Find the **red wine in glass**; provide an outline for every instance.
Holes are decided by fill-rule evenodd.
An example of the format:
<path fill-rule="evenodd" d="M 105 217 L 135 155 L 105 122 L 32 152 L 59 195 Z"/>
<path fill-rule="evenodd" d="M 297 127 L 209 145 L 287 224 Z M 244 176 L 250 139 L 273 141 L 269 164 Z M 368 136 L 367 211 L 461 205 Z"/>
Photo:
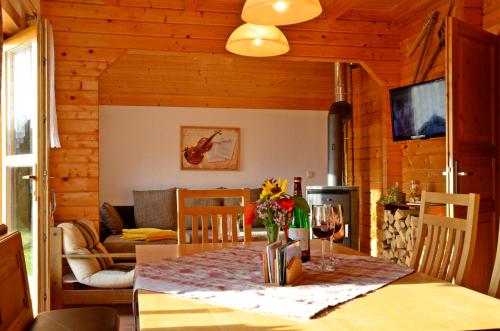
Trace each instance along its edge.
<path fill-rule="evenodd" d="M 331 241 L 340 243 L 343 241 L 344 237 L 344 221 L 343 217 L 342 206 L 341 205 L 337 205 L 334 209 L 333 224 L 334 231 L 333 232 L 333 236 L 331 237 Z"/>
<path fill-rule="evenodd" d="M 334 232 L 334 228 L 327 226 L 313 226 L 312 231 L 313 229 L 313 234 L 317 237 L 321 239 L 331 237 Z"/>

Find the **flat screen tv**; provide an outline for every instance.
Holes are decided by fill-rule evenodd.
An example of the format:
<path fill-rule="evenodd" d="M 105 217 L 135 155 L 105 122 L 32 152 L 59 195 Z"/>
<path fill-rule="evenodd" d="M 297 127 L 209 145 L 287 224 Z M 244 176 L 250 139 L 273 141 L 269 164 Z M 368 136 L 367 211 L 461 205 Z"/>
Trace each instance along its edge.
<path fill-rule="evenodd" d="M 390 90 L 390 97 L 392 120 L 393 141 L 421 139 L 446 136 L 446 93 L 445 78 L 438 79 L 413 85 L 398 88 Z"/>

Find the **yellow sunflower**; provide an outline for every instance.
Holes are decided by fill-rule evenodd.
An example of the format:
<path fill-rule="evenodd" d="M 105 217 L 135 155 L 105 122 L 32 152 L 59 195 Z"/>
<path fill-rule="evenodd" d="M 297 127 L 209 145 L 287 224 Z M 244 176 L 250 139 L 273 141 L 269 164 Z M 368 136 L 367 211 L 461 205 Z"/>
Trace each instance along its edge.
<path fill-rule="evenodd" d="M 280 177 L 276 183 L 276 180 L 271 178 L 272 179 L 268 179 L 263 183 L 262 187 L 262 191 L 260 195 L 260 200 L 262 200 L 267 197 L 269 197 L 269 199 L 274 199 L 279 197 L 286 192 L 286 187 L 287 181 L 286 179 L 282 181 Z"/>

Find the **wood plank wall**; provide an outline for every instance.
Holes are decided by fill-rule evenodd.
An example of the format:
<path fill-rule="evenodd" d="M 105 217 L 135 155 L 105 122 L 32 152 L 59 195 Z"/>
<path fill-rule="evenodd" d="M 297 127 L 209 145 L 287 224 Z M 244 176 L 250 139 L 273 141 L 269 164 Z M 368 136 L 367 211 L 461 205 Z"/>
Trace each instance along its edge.
<path fill-rule="evenodd" d="M 99 92 L 98 79 L 100 74 L 128 50 L 211 53 L 226 53 L 224 46 L 228 36 L 242 22 L 240 16 L 243 0 L 217 1 L 198 1 L 196 10 L 185 10 L 183 0 L 156 1 L 142 0 L 43 0 L 42 5 L 42 15 L 52 21 L 55 33 L 56 69 L 56 99 L 62 148 L 51 151 L 50 160 L 52 181 L 50 187 L 57 195 L 56 221 L 68 221 L 78 219 L 98 220 L 99 186 L 98 170 L 99 166 L 98 115 Z M 332 21 L 323 17 L 318 19 L 284 28 L 291 47 L 290 53 L 280 58 L 284 61 L 304 60 L 316 62 L 330 62 L 341 60 L 360 63 L 375 76 L 380 84 L 392 84 L 399 79 L 398 32 L 392 29 L 391 23 L 355 18 Z M 240 99 L 242 107 L 251 103 L 251 97 Z M 254 75 L 259 76 L 260 72 L 257 67 Z"/>
<path fill-rule="evenodd" d="M 51 175 L 55 176 L 50 187 L 57 192 L 58 206 L 55 218 L 60 221 L 85 218 L 98 220 L 98 133 L 99 75 L 125 53 L 166 52 L 225 53 L 224 42 L 232 30 L 241 23 L 239 15 L 243 1 L 230 1 L 223 4 L 215 1 L 198 2 L 198 11 L 184 10 L 184 1 L 108 0 L 44 0 L 42 4 L 42 14 L 53 22 L 56 42 L 56 81 L 59 124 L 63 148 L 51 152 Z M 298 61 L 328 62 L 343 60 L 361 63 L 377 84 L 392 87 L 409 83 L 412 77 L 415 59 L 408 60 L 403 56 L 431 11 L 439 8 L 442 17 L 448 1 L 414 1 L 406 0 L 399 5 L 393 18 L 396 23 L 382 22 L 388 15 L 379 11 L 362 12 L 355 8 L 347 13 L 343 19 L 333 21 L 323 18 L 284 28 L 292 49 L 289 55 L 280 57 L 279 61 Z M 407 190 L 409 179 L 420 178 L 424 189 L 444 190 L 444 179 L 440 175 L 444 162 L 444 139 L 434 139 L 429 141 L 392 144 L 386 91 L 382 91 L 382 123 L 386 130 L 382 138 L 382 181 L 384 190 L 396 180 L 402 181 L 402 187 Z M 457 0 L 457 14 L 477 25 L 477 1 Z M 484 26 L 495 30 L 499 5 L 497 0 L 484 0 Z M 441 77 L 444 73 L 444 54 L 442 52 L 429 78 Z M 104 93 L 110 86 L 102 85 L 101 102 L 117 103 L 117 97 Z M 315 104 L 303 101 L 303 108 L 314 108 L 327 103 L 324 99 Z M 374 83 L 363 79 L 359 90 L 365 91 Z M 252 104 L 251 98 L 239 98 L 242 107 Z M 161 104 L 161 100 L 152 98 L 138 102 Z M 435 31 L 428 50 L 435 46 L 437 39 Z M 201 105 L 186 99 L 186 106 Z M 278 107 L 262 101 L 260 105 Z M 235 102 L 226 104 L 234 108 Z M 260 75 L 262 71 L 256 70 L 255 75 Z"/>
<path fill-rule="evenodd" d="M 412 141 L 408 141 L 397 143 L 401 149 L 402 157 L 401 171 L 402 175 L 400 184 L 407 195 L 409 194 L 409 184 L 410 180 L 415 179 L 420 180 L 422 190 L 445 192 L 445 178 L 441 173 L 445 168 L 445 138 L 434 138 L 429 140 Z M 439 10 L 439 15 L 438 22 L 434 28 L 423 62 L 421 72 L 428 62 L 435 48 L 438 44 L 438 39 L 437 32 L 442 20 L 446 14 L 448 4 L 448 0 L 441 0 L 437 1 L 427 1 L 425 5 L 409 16 L 402 19 L 399 26 L 400 34 L 401 87 L 412 83 L 415 71 L 422 47 L 420 46 L 411 58 L 407 58 L 406 54 L 408 50 L 412 45 L 427 19 L 434 11 Z M 435 63 L 426 80 L 429 80 L 445 76 L 445 53 L 443 49 L 436 60 Z"/>
<path fill-rule="evenodd" d="M 352 77 L 353 85 L 353 116 L 354 134 L 352 138 L 354 145 L 354 172 L 348 172 L 348 182 L 359 187 L 360 210 L 359 208 L 360 222 L 359 230 L 360 236 L 360 250 L 369 254 L 372 250 L 371 242 L 376 238 L 376 203 L 380 197 L 383 190 L 383 153 L 385 132 L 383 124 L 383 110 L 386 105 L 384 97 L 388 89 L 380 86 L 363 68 L 353 69 Z"/>
<path fill-rule="evenodd" d="M 497 35 L 500 35 L 500 0 L 483 0 L 483 28 L 488 31 Z"/>
<path fill-rule="evenodd" d="M 276 58 L 246 58 L 230 54 L 202 54 L 184 53 L 142 54 L 137 53 L 127 53 L 119 59 L 99 77 L 99 105 L 182 106 L 220 108 L 288 109 L 311 110 L 327 110 L 333 101 L 333 64 L 328 62 L 283 61 Z"/>
<path fill-rule="evenodd" d="M 403 190 L 407 195 L 410 180 L 415 179 L 420 180 L 422 190 L 445 192 L 446 188 L 446 180 L 442 173 L 446 166 L 446 151 L 445 138 L 435 138 L 424 141 L 412 141 L 399 143 L 402 155 L 402 176 L 401 180 Z M 413 82 L 414 75 L 421 49 L 421 46 L 410 59 L 406 55 L 429 15 L 435 11 L 439 11 L 438 22 L 432 33 L 427 52 L 425 54 L 421 71 L 426 66 L 439 41 L 437 32 L 442 20 L 446 15 L 448 0 L 407 2 L 406 10 L 410 10 L 411 12 L 398 18 L 398 28 L 400 35 L 401 86 L 407 85 Z M 482 27 L 482 2 L 473 0 L 461 0 L 455 2 L 452 15 L 473 25 Z M 437 58 L 426 80 L 440 78 L 445 76 L 445 54 L 443 50 Z M 417 81 L 421 81 L 420 75 Z"/>
<path fill-rule="evenodd" d="M 382 193 L 397 182 L 406 194 L 409 194 L 409 180 L 420 179 L 422 189 L 445 192 L 445 178 L 441 173 L 445 168 L 446 163 L 445 146 L 445 138 L 437 138 L 425 141 L 405 142 L 393 142 L 390 110 L 388 96 L 388 88 L 412 84 L 420 47 L 412 58 L 407 59 L 406 54 L 429 15 L 437 9 L 440 13 L 438 23 L 432 34 L 423 64 L 427 64 L 431 55 L 438 42 L 437 29 L 446 12 L 448 4 L 448 0 L 428 1 L 403 1 L 394 11 L 394 25 L 400 32 L 400 49 L 401 77 L 397 83 L 387 86 L 382 86 L 375 81 L 362 69 L 353 72 L 354 141 L 355 147 L 354 158 L 354 181 L 349 177 L 350 182 L 360 187 L 360 237 L 362 250 L 374 254 L 376 238 L 376 202 Z M 480 2 L 474 1 L 462 0 L 456 2 L 452 14 L 470 23 L 478 26 L 482 25 Z M 445 55 L 443 50 L 438 57 L 426 80 L 445 77 Z M 352 10 L 345 15 L 354 15 Z M 489 8 L 495 7 L 490 3 Z"/>

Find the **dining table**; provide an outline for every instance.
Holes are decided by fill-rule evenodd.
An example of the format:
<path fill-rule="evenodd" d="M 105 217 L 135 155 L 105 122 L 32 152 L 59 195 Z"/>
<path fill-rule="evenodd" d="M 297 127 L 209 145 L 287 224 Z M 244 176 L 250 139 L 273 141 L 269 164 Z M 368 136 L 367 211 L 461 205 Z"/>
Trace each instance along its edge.
<path fill-rule="evenodd" d="M 182 298 L 174 294 L 161 293 L 140 289 L 136 290 L 136 327 L 140 330 L 183 330 L 268 330 L 272 331 L 291 330 L 470 330 L 500 329 L 500 300 L 472 290 L 418 272 L 414 272 L 379 289 L 331 308 L 327 313 L 312 319 L 302 320 L 214 305 L 198 300 Z M 138 264 L 170 259 L 242 245 L 265 245 L 264 241 L 249 243 L 222 243 L 163 245 L 136 245 L 136 258 Z M 339 244 L 333 244 L 332 254 L 367 255 Z M 311 255 L 319 255 L 321 246 L 319 240 L 311 240 Z"/>

